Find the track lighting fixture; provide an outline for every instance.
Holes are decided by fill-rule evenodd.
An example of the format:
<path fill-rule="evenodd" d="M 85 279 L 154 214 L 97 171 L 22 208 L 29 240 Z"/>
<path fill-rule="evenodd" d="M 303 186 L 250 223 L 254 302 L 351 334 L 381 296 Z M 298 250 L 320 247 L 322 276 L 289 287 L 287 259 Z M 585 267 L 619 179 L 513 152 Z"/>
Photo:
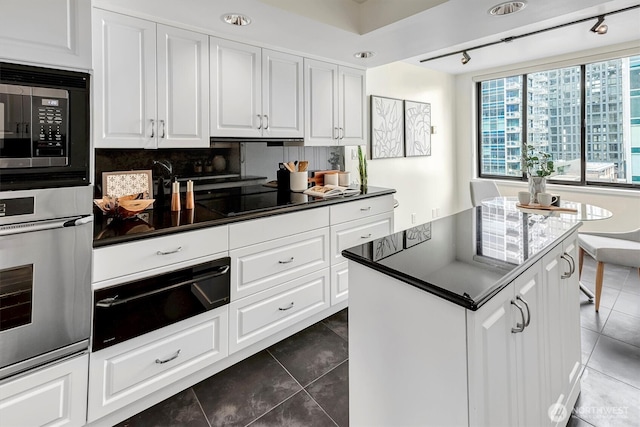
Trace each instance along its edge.
<path fill-rule="evenodd" d="M 464 51 L 462 54 L 462 56 L 461 60 L 462 64 L 467 64 L 470 60 L 471 59 L 467 51 Z"/>
<path fill-rule="evenodd" d="M 606 34 L 608 30 L 608 27 L 605 23 L 604 25 L 605 15 L 602 15 L 597 18 L 597 22 L 596 23 L 590 30 L 594 33 L 601 35 Z"/>

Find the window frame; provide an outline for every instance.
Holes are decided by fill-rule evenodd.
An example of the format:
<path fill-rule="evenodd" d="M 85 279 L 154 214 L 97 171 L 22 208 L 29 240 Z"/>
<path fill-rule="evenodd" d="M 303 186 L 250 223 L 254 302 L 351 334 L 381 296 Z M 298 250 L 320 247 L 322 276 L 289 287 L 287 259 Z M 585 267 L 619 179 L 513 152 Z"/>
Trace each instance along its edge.
<path fill-rule="evenodd" d="M 475 81 L 476 121 L 476 157 L 477 177 L 485 179 L 519 182 L 526 182 L 528 178 L 524 170 L 520 176 L 512 176 L 483 173 L 482 164 L 482 83 L 491 80 L 520 76 L 522 81 L 522 93 L 526 95 L 528 88 L 528 74 L 559 69 L 569 66 L 578 66 L 580 70 L 580 162 L 581 168 L 579 181 L 567 181 L 559 179 L 548 178 L 548 183 L 572 187 L 586 187 L 613 188 L 640 191 L 640 185 L 631 183 L 587 181 L 586 177 L 587 155 L 587 145 L 586 136 L 587 132 L 586 115 L 587 110 L 586 99 L 586 68 L 588 64 L 608 61 L 638 55 L 635 54 L 620 56 L 569 65 L 562 65 L 556 68 L 537 67 L 533 70 L 493 77 L 482 78 Z M 522 119 L 521 140 L 523 145 L 528 133 L 528 102 L 527 95 L 522 96 Z"/>

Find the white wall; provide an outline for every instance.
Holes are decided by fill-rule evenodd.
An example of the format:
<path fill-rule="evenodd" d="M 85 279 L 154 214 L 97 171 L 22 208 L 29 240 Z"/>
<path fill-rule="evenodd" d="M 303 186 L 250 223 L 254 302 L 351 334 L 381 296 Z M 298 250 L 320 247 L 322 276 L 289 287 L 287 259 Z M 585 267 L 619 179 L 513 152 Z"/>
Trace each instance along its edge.
<path fill-rule="evenodd" d="M 457 209 L 465 209 L 471 207 L 469 195 L 469 181 L 477 176 L 476 139 L 476 118 L 475 79 L 487 79 L 527 72 L 561 67 L 588 62 L 600 61 L 617 57 L 640 54 L 639 42 L 635 42 L 602 49 L 585 51 L 573 54 L 488 70 L 482 72 L 459 75 L 455 78 L 456 91 L 455 100 L 456 133 L 455 135 L 458 170 L 457 193 Z M 634 191 L 601 187 L 579 188 L 548 184 L 547 189 L 565 199 L 594 204 L 604 207 L 613 212 L 613 218 L 606 220 L 585 222 L 581 230 L 590 231 L 625 231 L 640 227 L 640 191 Z M 501 193 L 507 196 L 516 195 L 518 191 L 526 190 L 527 184 L 523 182 L 503 182 L 497 181 Z"/>
<path fill-rule="evenodd" d="M 455 212 L 457 208 L 456 199 L 457 184 L 456 171 L 457 167 L 454 138 L 457 121 L 455 115 L 455 78 L 451 75 L 400 62 L 367 70 L 367 94 L 431 103 L 431 124 L 437 127 L 437 133 L 432 136 L 432 156 L 420 157 L 368 160 L 369 185 L 374 186 L 396 188 L 395 197 L 400 204 L 395 213 L 395 230 L 402 230 L 412 226 L 411 214 L 416 213 L 416 225 L 432 220 L 432 209 L 439 209 L 439 216 L 445 216 Z M 357 177 L 357 161 L 351 159 L 351 153 L 357 149 L 347 147 L 345 153 L 347 170 Z"/>

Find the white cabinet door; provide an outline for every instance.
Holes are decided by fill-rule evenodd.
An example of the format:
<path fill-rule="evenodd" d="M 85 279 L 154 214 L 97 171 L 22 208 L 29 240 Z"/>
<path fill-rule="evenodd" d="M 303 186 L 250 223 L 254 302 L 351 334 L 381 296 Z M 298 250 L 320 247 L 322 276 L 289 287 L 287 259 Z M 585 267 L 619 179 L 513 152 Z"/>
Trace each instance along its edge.
<path fill-rule="evenodd" d="M 262 54 L 262 96 L 263 136 L 268 137 L 277 137 L 300 138 L 304 137 L 303 126 L 303 58 L 294 55 L 263 49 Z"/>
<path fill-rule="evenodd" d="M 210 100 L 211 116 L 210 128 L 212 136 L 247 137 L 262 137 L 262 128 L 265 124 L 261 112 L 262 75 L 261 66 L 261 49 L 254 46 L 211 37 L 210 42 L 211 102 Z"/>
<path fill-rule="evenodd" d="M 0 385 L 0 424 L 4 426 L 63 426 L 67 427 L 82 426 L 86 424 L 87 405 L 86 401 L 89 363 L 87 353 L 60 362 L 56 362 L 33 372 L 4 383 Z"/>
<path fill-rule="evenodd" d="M 339 79 L 339 124 L 338 122 L 339 133 L 338 140 L 341 145 L 363 145 L 366 141 L 366 89 L 365 84 L 366 78 L 364 70 L 350 68 L 340 66 L 338 71 Z"/>
<path fill-rule="evenodd" d="M 158 95 L 157 126 L 158 148 L 209 147 L 209 85 L 208 36 L 202 34 L 162 25 L 157 26 L 157 90 Z"/>
<path fill-rule="evenodd" d="M 91 2 L 84 0 L 31 0 L 27 1 L 15 0 L 3 0 L 0 7 L 0 58 L 4 60 L 32 62 L 49 66 L 60 66 L 86 69 L 91 69 Z"/>
<path fill-rule="evenodd" d="M 468 315 L 468 368 L 469 376 L 470 426 L 516 426 L 518 421 L 517 406 L 517 376 L 516 355 L 512 329 L 522 320 L 519 310 L 512 304 L 515 284 L 511 284 L 478 310 Z"/>
<path fill-rule="evenodd" d="M 156 144 L 156 27 L 155 23 L 106 11 L 95 9 L 93 18 L 94 84 L 94 118 L 93 122 L 94 134 L 94 147 L 99 148 L 155 148 Z"/>
<path fill-rule="evenodd" d="M 321 146 L 336 145 L 338 136 L 338 65 L 309 59 L 304 59 L 305 79 L 305 145 L 312 146 Z"/>
<path fill-rule="evenodd" d="M 548 425 L 550 420 L 546 415 L 548 408 L 545 403 L 546 389 L 545 362 L 545 354 L 544 347 L 546 338 L 544 326 L 544 287 L 542 281 L 542 271 L 540 265 L 536 264 L 520 276 L 514 281 L 516 302 L 524 308 L 527 318 L 524 331 L 512 334 L 515 341 L 518 393 L 518 417 L 520 426 L 539 426 Z M 516 317 L 520 323 L 519 312 L 516 312 Z"/>

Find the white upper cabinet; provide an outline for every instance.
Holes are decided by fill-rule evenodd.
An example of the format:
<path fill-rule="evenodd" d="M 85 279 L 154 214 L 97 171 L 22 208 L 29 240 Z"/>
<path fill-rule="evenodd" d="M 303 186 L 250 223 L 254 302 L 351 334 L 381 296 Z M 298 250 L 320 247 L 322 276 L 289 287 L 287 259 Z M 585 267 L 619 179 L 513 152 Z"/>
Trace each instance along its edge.
<path fill-rule="evenodd" d="M 301 57 L 273 51 L 245 44 L 211 37 L 210 46 L 211 92 L 211 137 L 303 137 L 302 103 L 303 61 Z"/>
<path fill-rule="evenodd" d="M 96 148 L 193 148 L 209 146 L 208 121 L 209 92 L 208 39 L 206 35 L 153 23 L 149 21 L 106 11 L 95 9 L 93 18 L 94 43 L 94 143 Z"/>
<path fill-rule="evenodd" d="M 87 70 L 91 68 L 91 2 L 84 0 L 2 0 L 0 8 L 0 60 L 30 62 L 50 66 L 79 68 Z"/>
<path fill-rule="evenodd" d="M 330 145 L 364 145 L 366 140 L 366 108 L 365 71 L 315 60 L 305 59 L 305 145 L 325 146 Z"/>

